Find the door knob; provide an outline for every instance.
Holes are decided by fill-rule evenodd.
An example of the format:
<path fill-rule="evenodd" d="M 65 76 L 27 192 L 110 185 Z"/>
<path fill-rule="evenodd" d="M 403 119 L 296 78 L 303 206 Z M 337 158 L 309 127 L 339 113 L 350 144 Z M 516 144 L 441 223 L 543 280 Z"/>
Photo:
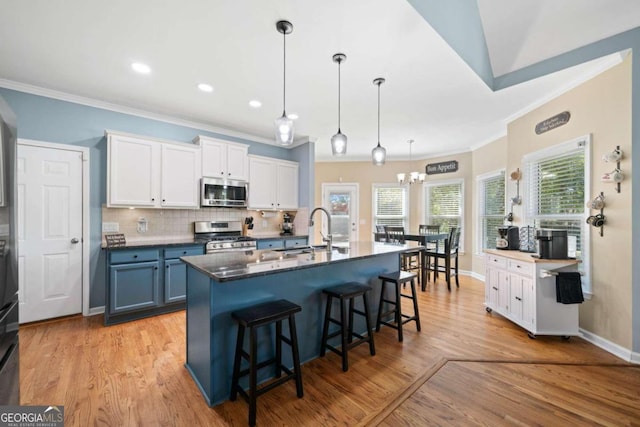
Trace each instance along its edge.
<path fill-rule="evenodd" d="M 76 244 L 79 243 L 79 239 L 77 238 L 72 238 L 71 241 L 72 244 Z"/>

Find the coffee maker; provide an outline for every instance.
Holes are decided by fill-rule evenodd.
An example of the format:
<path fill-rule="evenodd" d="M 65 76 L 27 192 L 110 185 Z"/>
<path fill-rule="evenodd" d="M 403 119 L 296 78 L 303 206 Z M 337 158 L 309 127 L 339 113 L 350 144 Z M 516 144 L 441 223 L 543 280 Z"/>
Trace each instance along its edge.
<path fill-rule="evenodd" d="M 293 222 L 295 217 L 296 216 L 289 213 L 285 212 L 283 214 L 283 221 L 281 225 L 281 235 L 290 235 L 294 234 L 294 226 Z"/>
<path fill-rule="evenodd" d="M 515 226 L 501 226 L 497 228 L 498 230 L 499 236 L 496 240 L 496 248 L 504 250 L 518 250 L 520 245 L 519 227 Z"/>

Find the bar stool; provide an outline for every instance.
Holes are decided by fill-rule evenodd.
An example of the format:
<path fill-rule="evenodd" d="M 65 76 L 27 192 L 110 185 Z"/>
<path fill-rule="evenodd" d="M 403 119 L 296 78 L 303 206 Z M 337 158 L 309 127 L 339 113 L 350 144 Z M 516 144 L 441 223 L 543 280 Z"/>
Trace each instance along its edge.
<path fill-rule="evenodd" d="M 421 330 L 415 282 L 418 276 L 414 273 L 401 270 L 384 274 L 378 276 L 382 281 L 382 285 L 376 327 L 376 331 L 379 332 L 381 325 L 385 325 L 394 328 L 398 330 L 398 341 L 403 342 L 403 325 L 411 321 L 416 321 L 417 332 Z M 403 297 L 413 300 L 414 315 L 410 316 L 402 313 L 401 300 Z M 385 299 L 385 292 L 387 283 L 395 284 L 395 300 Z M 401 293 L 401 287 L 410 281 L 411 295 Z M 393 314 L 394 318 L 393 322 L 389 321 L 383 321 L 382 318 L 390 315 Z M 385 302 L 393 307 L 383 313 L 383 306 Z"/>
<path fill-rule="evenodd" d="M 370 322 L 369 313 L 369 308 L 366 295 L 372 286 L 351 282 L 323 289 L 323 293 L 327 295 L 327 299 L 320 356 L 324 357 L 327 348 L 342 357 L 342 369 L 344 372 L 348 371 L 348 350 L 349 350 L 361 344 L 368 342 L 371 356 L 375 356 L 375 349 L 373 337 L 373 330 Z M 366 337 L 354 331 L 353 326 L 354 313 L 365 317 L 367 333 Z M 331 313 L 333 298 L 340 300 L 340 319 L 331 318 Z M 328 339 L 341 335 L 341 350 L 327 343 Z M 355 298 L 360 296 L 363 299 L 364 311 L 360 311 L 354 307 Z M 329 334 L 329 326 L 330 322 L 340 326 L 339 330 Z M 345 304 L 348 300 L 348 312 Z M 353 337 L 359 338 L 354 342 Z"/>
<path fill-rule="evenodd" d="M 230 315 L 239 323 L 234 361 L 230 400 L 235 402 L 238 392 L 249 404 L 249 425 L 254 426 L 256 422 L 256 401 L 258 396 L 289 380 L 295 379 L 297 395 L 299 398 L 303 397 L 303 389 L 294 313 L 301 312 L 301 307 L 289 301 L 281 299 L 251 306 L 234 312 Z M 257 332 L 258 327 L 267 325 L 276 322 L 276 335 L 275 357 L 261 362 L 257 360 L 258 345 Z M 257 383 L 257 370 L 275 364 L 275 375 L 278 379 L 260 388 Z M 282 345 L 283 341 L 291 347 L 293 362 L 293 371 L 282 365 Z M 244 333 L 248 327 L 250 338 L 250 349 L 248 354 L 243 350 Z M 239 384 L 239 379 L 249 374 L 249 385 L 248 394 Z M 289 325 L 289 339 L 282 334 L 282 321 L 288 318 Z M 250 363 L 247 369 L 241 370 L 241 362 L 243 358 Z M 283 370 L 288 375 L 281 377 L 281 376 Z"/>

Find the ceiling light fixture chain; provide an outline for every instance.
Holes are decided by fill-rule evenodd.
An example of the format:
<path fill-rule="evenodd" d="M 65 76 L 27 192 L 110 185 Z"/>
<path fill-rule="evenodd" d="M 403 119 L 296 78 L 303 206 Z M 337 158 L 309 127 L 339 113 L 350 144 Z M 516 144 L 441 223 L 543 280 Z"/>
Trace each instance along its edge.
<path fill-rule="evenodd" d="M 338 64 L 338 131 L 331 139 L 332 154 L 335 156 L 341 156 L 346 154 L 347 144 L 347 136 L 341 132 L 341 63 L 346 61 L 346 55 L 341 53 L 337 53 L 333 55 L 332 60 Z"/>
<path fill-rule="evenodd" d="M 293 143 L 294 131 L 293 120 L 287 116 L 286 111 L 286 35 L 292 33 L 293 29 L 293 25 L 288 21 L 281 20 L 276 23 L 276 28 L 279 33 L 283 34 L 283 46 L 284 50 L 283 59 L 283 112 L 281 117 L 275 120 L 275 134 L 277 142 L 282 145 L 290 145 Z"/>
<path fill-rule="evenodd" d="M 378 142 L 376 147 L 372 151 L 372 161 L 374 165 L 380 166 L 385 164 L 386 156 L 386 149 L 380 145 L 380 86 L 385 82 L 385 78 L 377 78 L 372 82 L 378 86 Z"/>

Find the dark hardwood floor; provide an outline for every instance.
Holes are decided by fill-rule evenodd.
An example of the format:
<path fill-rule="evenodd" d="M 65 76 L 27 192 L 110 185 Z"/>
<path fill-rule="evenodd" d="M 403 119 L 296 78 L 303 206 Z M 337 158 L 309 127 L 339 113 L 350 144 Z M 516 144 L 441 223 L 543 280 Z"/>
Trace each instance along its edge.
<path fill-rule="evenodd" d="M 332 353 L 303 365 L 304 398 L 296 399 L 295 384 L 290 382 L 258 398 L 257 425 L 271 426 L 436 425 L 640 425 L 640 365 L 631 365 L 577 337 L 564 341 L 557 337 L 528 338 L 525 331 L 498 315 L 485 313 L 483 304 L 484 284 L 463 275 L 460 288 L 447 292 L 445 283 L 439 282 L 420 294 L 422 332 L 417 332 L 412 322 L 406 326 L 403 343 L 398 343 L 395 329 L 385 328 L 375 334 L 376 356 L 370 356 L 366 345 L 350 350 L 350 370 L 342 373 L 339 357 Z M 209 408 L 185 368 L 185 313 L 179 312 L 108 327 L 102 325 L 103 316 L 77 317 L 27 325 L 20 330 L 21 400 L 22 405 L 65 405 L 65 426 L 212 426 L 247 425 L 248 408 L 242 399 Z"/>

